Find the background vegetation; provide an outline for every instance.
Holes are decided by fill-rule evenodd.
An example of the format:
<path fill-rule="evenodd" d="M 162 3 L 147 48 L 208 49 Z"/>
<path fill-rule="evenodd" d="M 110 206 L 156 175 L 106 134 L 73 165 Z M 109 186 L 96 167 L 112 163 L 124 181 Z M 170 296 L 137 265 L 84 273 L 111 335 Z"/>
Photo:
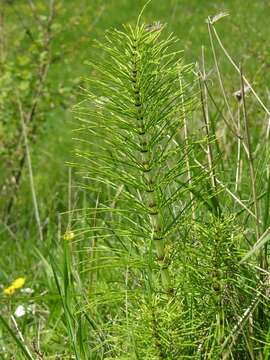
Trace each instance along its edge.
<path fill-rule="evenodd" d="M 104 42 L 105 29 L 122 29 L 122 23 L 134 25 L 145 1 L 104 0 L 96 1 L 1 1 L 0 8 L 0 190 L 1 197 L 0 250 L 0 283 L 4 291 L 16 278 L 25 277 L 24 289 L 30 289 L 29 293 L 18 290 L 11 296 L 0 294 L 2 323 L 0 356 L 5 359 L 35 358 L 39 359 L 102 358 L 124 358 L 126 350 L 130 358 L 202 358 L 269 359 L 269 320 L 267 280 L 267 250 L 264 261 L 260 255 L 268 240 L 269 216 L 269 134 L 267 109 L 269 102 L 269 25 L 270 6 L 267 1 L 152 1 L 144 11 L 143 21 L 148 24 L 158 21 L 167 24 L 164 34 L 173 32 L 179 40 L 172 49 L 184 51 L 185 64 L 194 63 L 194 68 L 183 81 L 190 84 L 187 96 L 194 99 L 193 111 L 187 115 L 190 152 L 190 161 L 194 179 L 199 183 L 183 195 L 181 207 L 193 197 L 194 202 L 183 216 L 183 226 L 177 236 L 184 238 L 184 246 L 175 247 L 175 252 L 184 255 L 178 266 L 186 265 L 190 270 L 181 281 L 190 284 L 181 290 L 186 303 L 184 308 L 177 302 L 167 309 L 168 314 L 178 313 L 179 318 L 171 316 L 166 323 L 163 313 L 156 331 L 161 334 L 163 348 L 167 350 L 158 357 L 149 347 L 152 334 L 138 348 L 139 354 L 125 345 L 132 337 L 117 319 L 119 315 L 109 283 L 117 281 L 111 278 L 107 262 L 117 260 L 106 242 L 97 247 L 93 241 L 101 233 L 88 235 L 87 230 L 96 228 L 96 213 L 86 209 L 95 209 L 118 195 L 93 185 L 84 179 L 86 160 L 73 156 L 77 150 L 86 151 L 86 145 L 72 139 L 80 137 L 92 141 L 72 111 L 73 107 L 86 98 L 84 88 L 91 90 L 89 79 L 99 79 L 98 71 L 90 63 L 107 61 L 104 51 L 95 46 L 94 39 Z M 212 45 L 206 18 L 227 11 L 231 14 L 213 24 L 222 42 L 255 90 L 266 110 L 249 91 L 244 107 L 234 94 L 245 87 L 244 81 L 221 49 L 214 31 L 210 32 Z M 181 335 L 187 350 L 174 354 L 168 350 L 166 337 L 175 322 L 185 322 Z M 95 263 L 95 268 L 101 267 L 99 286 L 99 294 L 107 289 L 107 296 L 94 299 L 100 306 L 87 301 L 98 275 L 89 270 L 94 250 L 105 252 L 106 256 Z M 228 323 L 224 326 L 216 317 L 217 312 L 216 285 L 233 289 L 232 301 L 221 309 Z M 143 299 L 141 319 L 131 319 L 138 310 L 133 303 L 130 322 L 141 325 L 132 330 L 140 337 L 149 325 L 146 320 L 150 313 Z M 222 258 L 229 251 L 230 257 L 213 263 L 210 255 L 216 247 Z M 25 306 L 27 314 L 18 318 L 13 314 L 20 304 Z M 184 312 L 194 307 L 195 322 Z M 178 127 L 181 134 L 179 142 L 185 143 L 184 128 Z M 156 298 L 156 308 L 162 308 L 164 299 Z M 219 348 L 229 344 L 222 356 Z M 206 322 L 207 318 L 214 319 L 215 326 Z M 77 170 L 66 165 L 76 162 Z M 126 266 L 135 266 L 135 257 Z M 240 140 L 235 135 L 238 129 L 242 136 Z M 223 274 L 214 275 L 215 267 Z M 235 120 L 236 131 L 230 130 Z M 97 306 L 94 311 L 89 311 L 89 306 Z M 222 208 L 223 217 L 216 216 Z M 124 249 L 116 247 L 115 251 L 120 253 Z M 142 349 L 149 348 L 150 353 L 144 353 Z M 118 264 L 110 264 L 111 268 L 117 268 Z M 82 127 L 84 132 L 73 131 Z M 82 312 L 77 307 L 84 305 Z M 177 332 L 173 335 L 178 342 Z"/>

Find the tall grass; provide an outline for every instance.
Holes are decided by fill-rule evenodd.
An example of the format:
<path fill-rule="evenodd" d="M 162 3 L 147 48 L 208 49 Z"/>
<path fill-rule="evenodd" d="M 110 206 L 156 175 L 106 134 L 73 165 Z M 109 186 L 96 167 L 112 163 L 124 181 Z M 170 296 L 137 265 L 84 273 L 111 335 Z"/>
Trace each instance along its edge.
<path fill-rule="evenodd" d="M 72 210 L 71 171 L 69 177 L 69 199 L 67 229 L 56 259 L 51 255 L 49 262 L 40 255 L 48 274 L 52 293 L 59 293 L 50 304 L 57 308 L 57 326 L 67 346 L 61 350 L 61 358 L 90 359 L 269 359 L 269 272 L 268 268 L 269 214 L 269 110 L 247 79 L 241 66 L 237 66 L 224 46 L 214 24 L 222 17 L 208 18 L 209 38 L 215 69 L 209 76 L 204 50 L 197 66 L 186 65 L 180 52 L 175 50 L 178 46 L 177 40 L 161 23 L 143 24 L 141 13 L 136 24 L 107 32 L 103 43 L 97 43 L 100 56 L 95 62 L 89 62 L 92 72 L 84 92 L 84 100 L 74 108 L 81 125 L 76 134 L 80 164 L 77 168 L 83 180 L 79 186 L 85 195 L 82 209 Z M 237 97 L 227 91 L 218 56 L 225 56 L 237 72 L 232 80 L 238 88 Z M 2 316 L 3 323 L 25 356 L 32 358 L 38 352 L 23 340 Z M 48 345 L 39 356 L 46 359 L 51 353 Z M 251 119 L 260 116 L 260 124 L 255 127 Z"/>

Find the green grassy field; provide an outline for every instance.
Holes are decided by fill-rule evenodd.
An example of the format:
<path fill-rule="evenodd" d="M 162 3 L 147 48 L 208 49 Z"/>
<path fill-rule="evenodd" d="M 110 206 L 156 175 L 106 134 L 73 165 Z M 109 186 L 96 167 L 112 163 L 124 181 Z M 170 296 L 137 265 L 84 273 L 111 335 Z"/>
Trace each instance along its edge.
<path fill-rule="evenodd" d="M 146 1 L 114 0 L 1 1 L 0 10 L 0 249 L 1 320 L 0 325 L 0 359 L 270 359 L 269 277 L 268 260 L 270 184 L 269 169 L 269 26 L 270 6 L 268 1 L 209 1 L 189 0 L 151 1 L 142 14 L 142 22 L 147 25 L 159 21 L 166 25 L 162 39 L 173 33 L 179 40 L 172 45 L 172 51 L 183 50 L 184 63 L 193 65 L 183 78 L 186 100 L 175 86 L 175 65 L 168 64 L 168 79 L 160 70 L 161 89 L 171 83 L 160 99 L 158 85 L 153 84 L 153 104 L 165 112 L 170 108 L 170 95 L 176 107 L 168 115 L 167 134 L 165 118 L 158 124 L 146 139 L 152 153 L 164 150 L 153 165 L 161 168 L 163 190 L 158 201 L 144 197 L 140 177 L 134 170 L 140 161 L 134 159 L 137 149 L 131 128 L 124 128 L 126 139 L 133 139 L 125 147 L 113 131 L 122 131 L 125 117 L 123 100 L 132 101 L 123 97 L 129 85 L 121 78 L 123 88 L 111 79 L 128 64 L 128 45 L 113 43 L 119 49 L 113 53 L 118 63 L 110 61 L 106 49 L 97 47 L 95 41 L 105 42 L 105 33 L 111 35 L 115 28 L 123 31 L 123 23 L 136 27 L 137 17 Z M 162 226 L 169 239 L 162 249 L 155 248 L 148 235 L 155 227 L 145 214 L 146 202 L 164 212 Z M 238 101 L 233 93 L 244 91 L 245 81 L 235 69 L 218 43 L 219 39 L 255 90 L 247 91 L 243 101 Z M 138 33 L 144 47 L 135 51 L 149 51 L 156 63 L 145 57 L 145 72 L 164 60 L 158 53 L 152 53 L 144 36 Z M 223 12 L 230 13 L 208 27 L 207 18 Z M 25 283 L 14 287 L 13 280 L 25 277 Z M 135 160 L 131 168 L 120 162 Z M 156 115 L 150 101 L 149 116 Z M 167 137 L 175 141 L 165 147 Z M 119 123 L 111 119 L 115 111 Z M 84 117 L 88 123 L 81 122 L 77 117 Z M 180 127 L 174 127 L 178 115 Z M 25 314 L 18 316 L 18 306 Z M 103 65 L 107 74 L 99 72 Z M 96 104 L 102 102 L 102 111 Z"/>

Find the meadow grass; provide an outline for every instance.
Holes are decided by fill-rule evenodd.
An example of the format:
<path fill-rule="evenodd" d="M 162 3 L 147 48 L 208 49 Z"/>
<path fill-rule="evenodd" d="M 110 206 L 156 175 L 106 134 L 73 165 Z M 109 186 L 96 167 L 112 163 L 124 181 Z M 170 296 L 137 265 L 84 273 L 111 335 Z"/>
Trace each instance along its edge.
<path fill-rule="evenodd" d="M 163 89 L 145 87 L 141 96 L 154 95 L 146 118 L 155 117 L 155 107 L 160 110 L 169 106 L 171 96 L 180 99 L 167 116 L 171 119 L 166 129 L 161 122 L 149 125 L 149 134 L 141 142 L 126 124 L 126 110 L 134 100 L 123 96 L 130 85 L 124 78 L 119 89 L 117 68 L 123 70 L 128 62 L 130 54 L 124 59 L 119 55 L 128 47 L 123 36 L 113 35 L 108 48 L 94 48 L 93 39 L 98 38 L 104 43 L 104 29 L 121 28 L 122 23 L 131 23 L 130 45 L 135 34 L 147 48 L 136 49 L 150 79 L 153 64 L 147 62 L 147 55 L 152 53 L 150 60 L 159 54 L 154 32 L 136 26 L 137 16 L 145 2 L 116 1 L 82 2 L 77 7 L 73 1 L 57 2 L 55 36 L 52 45 L 53 60 L 47 77 L 46 97 L 42 99 L 37 116 L 43 120 L 43 127 L 34 143 L 30 145 L 32 168 L 43 239 L 39 236 L 27 167 L 25 167 L 22 180 L 10 220 L 1 222 L 1 283 L 4 289 L 21 275 L 27 278 L 24 288 L 34 289 L 29 295 L 18 288 L 12 296 L 1 295 L 1 357 L 5 359 L 71 359 L 133 358 L 158 359 L 269 359 L 268 257 L 270 184 L 269 179 L 269 124 L 267 81 L 267 16 L 269 9 L 266 3 L 236 1 L 209 5 L 199 1 L 188 2 L 150 3 L 143 15 L 143 22 L 147 24 L 157 20 L 168 24 L 163 31 L 168 36 L 171 31 L 181 40 L 172 45 L 172 51 L 184 49 L 185 64 L 198 62 L 186 72 L 171 62 L 166 73 L 172 77 L 156 79 L 164 86 L 164 99 L 157 94 Z M 27 4 L 15 2 L 11 5 L 4 4 L 5 33 L 10 41 L 22 26 L 35 26 Z M 162 185 L 153 197 L 147 195 L 145 180 L 136 167 L 148 173 L 149 160 L 136 155 L 142 145 L 149 153 L 160 154 L 153 163 Z M 5 43 L 5 55 L 10 63 L 27 51 L 30 45 L 26 40 L 11 48 L 11 41 Z M 232 14 L 213 23 L 207 17 L 227 9 Z M 14 311 L 21 304 L 31 306 L 25 316 L 16 318 Z M 155 246 L 155 231 L 166 235 L 163 246 Z M 4 161 L 1 166 L 3 182 L 10 175 Z M 233 56 L 237 70 L 221 48 L 222 44 Z M 43 2 L 37 2 L 37 11 L 44 14 L 48 10 Z M 245 92 L 245 76 L 256 90 Z M 16 108 L 16 101 L 8 90 L 5 96 Z M 122 127 L 111 119 L 112 111 L 122 122 Z M 128 167 L 122 162 L 127 151 L 131 162 Z M 123 99 L 108 90 L 108 85 L 122 94 Z M 70 121 L 77 116 L 86 120 L 81 124 Z M 65 162 L 76 163 L 76 171 L 69 169 Z M 27 64 L 21 71 L 34 72 Z M 70 110 L 73 105 L 79 103 L 72 116 Z M 11 85 L 21 82 L 11 76 Z M 101 84 L 100 69 L 106 77 Z M 114 46 L 118 46 L 121 51 L 115 53 Z M 158 220 L 150 220 L 160 213 Z M 18 21 L 18 12 L 24 22 Z M 22 104 L 28 106 L 29 98 Z M 10 67 L 16 70 L 16 63 Z"/>

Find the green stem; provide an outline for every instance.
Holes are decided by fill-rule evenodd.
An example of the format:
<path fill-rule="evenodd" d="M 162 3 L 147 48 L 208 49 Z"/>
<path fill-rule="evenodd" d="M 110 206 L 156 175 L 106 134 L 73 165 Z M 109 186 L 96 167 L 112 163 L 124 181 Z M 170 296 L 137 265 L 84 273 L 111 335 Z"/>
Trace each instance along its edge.
<path fill-rule="evenodd" d="M 161 210 L 158 206 L 158 198 L 157 194 L 158 190 L 157 180 L 154 173 L 151 163 L 153 155 L 153 149 L 150 145 L 150 138 L 149 129 L 147 132 L 143 111 L 143 105 L 139 80 L 140 72 L 139 41 L 140 37 L 138 35 L 133 37 L 132 67 L 131 80 L 133 85 L 134 103 L 136 113 L 136 117 L 138 125 L 137 130 L 140 147 L 140 159 L 142 174 L 142 178 L 146 186 L 145 200 L 148 210 L 151 227 L 151 239 L 155 253 L 155 260 L 159 263 L 160 269 L 161 284 L 163 289 L 166 293 L 171 292 L 171 281 L 167 261 L 165 242 L 163 235 L 160 210 Z"/>

